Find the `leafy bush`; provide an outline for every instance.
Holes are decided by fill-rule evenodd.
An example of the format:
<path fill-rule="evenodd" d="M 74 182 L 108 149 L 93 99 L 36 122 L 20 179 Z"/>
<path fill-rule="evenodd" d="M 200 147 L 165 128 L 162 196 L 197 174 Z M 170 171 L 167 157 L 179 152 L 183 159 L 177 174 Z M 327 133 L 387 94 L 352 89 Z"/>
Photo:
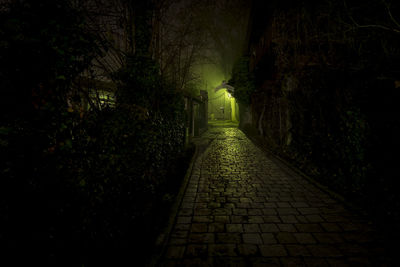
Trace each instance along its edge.
<path fill-rule="evenodd" d="M 229 82 L 235 89 L 234 93 L 234 97 L 241 103 L 245 104 L 249 104 L 251 96 L 255 89 L 254 79 L 254 75 L 249 72 L 249 57 L 240 57 L 235 64 L 232 70 L 232 77 Z"/>
<path fill-rule="evenodd" d="M 103 44 L 99 39 L 88 32 L 82 14 L 63 0 L 34 2 L 17 1 L 1 11 L 0 51 L 1 87 L 7 100 L 2 107 L 0 130 L 0 151 L 5 160 L 0 163 L 0 219 L 4 224 L 0 236 L 0 241 L 16 253 L 12 258 L 14 262 L 20 260 L 22 254 L 43 265 L 93 266 L 114 265 L 136 253 L 130 260 L 139 262 L 148 253 L 158 229 L 168 214 L 168 206 L 180 183 L 185 171 L 183 163 L 184 151 L 183 97 L 159 78 L 157 65 L 146 56 L 128 56 L 126 65 L 114 78 L 118 84 L 116 109 L 107 108 L 81 113 L 68 109 L 66 98 L 72 82 L 90 63 Z"/>
<path fill-rule="evenodd" d="M 32 109 L 36 111 L 46 109 L 51 113 L 66 106 L 65 97 L 70 87 L 71 81 L 86 68 L 95 55 L 99 54 L 101 45 L 99 39 L 87 30 L 82 12 L 70 6 L 68 2 L 60 0 L 54 1 L 47 0 L 34 2 L 22 1 L 12 1 L 9 6 L 2 6 L 0 20 L 0 52 L 0 85 L 2 89 L 2 95 L 8 98 L 1 107 L 1 115 L 4 120 L 23 116 L 28 119 L 31 115 Z"/>
<path fill-rule="evenodd" d="M 344 195 L 349 199 L 363 205 L 381 223 L 392 226 L 387 228 L 392 236 L 396 231 L 399 236 L 400 202 L 392 167 L 399 147 L 397 135 L 399 131 L 399 106 L 397 102 L 399 91 L 397 87 L 398 73 L 400 69 L 399 52 L 400 42 L 398 27 L 393 22 L 394 14 L 399 11 L 399 5 L 393 1 L 382 1 L 370 0 L 367 5 L 357 1 L 340 2 L 328 0 L 314 3 L 299 2 L 295 5 L 277 5 L 271 20 L 253 30 L 261 35 L 252 38 L 264 40 L 249 46 L 259 49 L 265 47 L 265 51 L 255 53 L 255 73 L 257 85 L 269 81 L 252 95 L 252 105 L 254 124 L 261 128 L 265 139 L 269 146 L 307 173 Z M 263 30 L 272 34 L 261 37 Z"/>

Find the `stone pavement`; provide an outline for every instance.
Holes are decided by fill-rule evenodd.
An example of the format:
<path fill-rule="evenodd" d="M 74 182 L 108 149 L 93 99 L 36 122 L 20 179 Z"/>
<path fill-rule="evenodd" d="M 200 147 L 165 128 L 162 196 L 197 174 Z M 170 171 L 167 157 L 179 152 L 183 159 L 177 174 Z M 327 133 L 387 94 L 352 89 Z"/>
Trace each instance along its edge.
<path fill-rule="evenodd" d="M 337 201 L 300 176 L 292 174 L 279 166 L 257 147 L 237 128 L 213 128 L 208 131 L 205 138 L 213 139 L 210 145 L 197 159 L 164 254 L 160 266 L 388 266 L 385 262 L 385 251 L 378 235 L 369 224 L 348 210 Z"/>

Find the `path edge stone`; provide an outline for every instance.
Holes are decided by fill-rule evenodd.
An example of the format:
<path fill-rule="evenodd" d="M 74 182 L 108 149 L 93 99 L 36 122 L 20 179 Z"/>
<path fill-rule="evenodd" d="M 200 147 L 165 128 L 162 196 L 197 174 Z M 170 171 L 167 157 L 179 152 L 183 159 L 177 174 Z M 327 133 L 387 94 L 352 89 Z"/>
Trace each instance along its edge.
<path fill-rule="evenodd" d="M 290 175 L 297 175 L 303 178 L 324 192 L 350 210 L 355 213 L 364 218 L 369 216 L 364 209 L 357 205 L 346 200 L 346 198 L 338 193 L 333 191 L 328 187 L 320 183 L 313 178 L 307 175 L 298 168 L 293 165 L 284 159 L 277 155 L 267 148 L 265 146 L 259 136 L 256 136 L 245 129 L 238 128 L 253 142 L 254 146 L 255 145 L 269 156 L 271 160 L 272 160 L 285 172 Z"/>
<path fill-rule="evenodd" d="M 195 151 L 192 157 L 188 168 L 178 193 L 171 208 L 170 214 L 167 225 L 164 229 L 162 233 L 158 236 L 155 243 L 154 252 L 152 255 L 151 259 L 147 266 L 157 266 L 160 259 L 165 252 L 170 236 L 171 232 L 176 220 L 177 214 L 181 205 L 185 193 L 191 176 L 192 174 L 195 163 L 199 156 L 199 146 L 193 143 L 195 147 Z"/>

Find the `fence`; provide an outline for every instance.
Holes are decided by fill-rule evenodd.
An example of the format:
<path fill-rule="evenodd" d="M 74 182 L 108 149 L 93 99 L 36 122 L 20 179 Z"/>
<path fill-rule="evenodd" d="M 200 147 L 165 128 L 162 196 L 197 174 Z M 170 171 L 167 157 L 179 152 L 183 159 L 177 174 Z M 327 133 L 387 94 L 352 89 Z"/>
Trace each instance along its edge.
<path fill-rule="evenodd" d="M 185 109 L 187 117 L 186 124 L 186 133 L 187 143 L 193 137 L 200 135 L 207 130 L 208 120 L 208 93 L 204 90 L 200 90 L 200 96 L 196 97 L 191 96 L 187 94 L 184 95 L 185 99 Z"/>

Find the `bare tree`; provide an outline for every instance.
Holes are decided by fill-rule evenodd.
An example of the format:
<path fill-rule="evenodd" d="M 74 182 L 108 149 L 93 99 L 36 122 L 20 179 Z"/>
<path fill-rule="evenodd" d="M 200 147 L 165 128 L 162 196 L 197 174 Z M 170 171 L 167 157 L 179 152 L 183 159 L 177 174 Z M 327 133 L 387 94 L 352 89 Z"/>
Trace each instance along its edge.
<path fill-rule="evenodd" d="M 367 6 L 354 5 L 354 4 L 350 6 L 346 0 L 343 1 L 344 5 L 351 23 L 346 24 L 352 29 L 377 29 L 386 31 L 391 32 L 396 34 L 400 34 L 400 25 L 399 20 L 395 17 L 400 15 L 399 4 L 396 5 L 394 1 L 379 0 L 369 1 Z M 375 13 L 375 16 L 365 16 L 360 18 L 356 18 L 355 14 L 360 14 L 364 15 L 367 8 L 369 9 L 373 9 Z M 393 13 L 394 8 L 397 12 L 397 14 Z M 377 14 L 385 14 L 384 16 L 380 16 Z"/>
<path fill-rule="evenodd" d="M 213 63 L 219 66 L 227 79 L 230 75 L 231 70 L 236 59 L 241 56 L 243 44 L 245 38 L 250 9 L 249 2 L 247 1 L 237 0 L 231 1 L 225 0 L 223 1 L 204 1 L 204 4 L 200 7 L 201 19 L 200 24 L 205 27 L 211 44 L 209 53 L 214 55 L 217 60 Z"/>

